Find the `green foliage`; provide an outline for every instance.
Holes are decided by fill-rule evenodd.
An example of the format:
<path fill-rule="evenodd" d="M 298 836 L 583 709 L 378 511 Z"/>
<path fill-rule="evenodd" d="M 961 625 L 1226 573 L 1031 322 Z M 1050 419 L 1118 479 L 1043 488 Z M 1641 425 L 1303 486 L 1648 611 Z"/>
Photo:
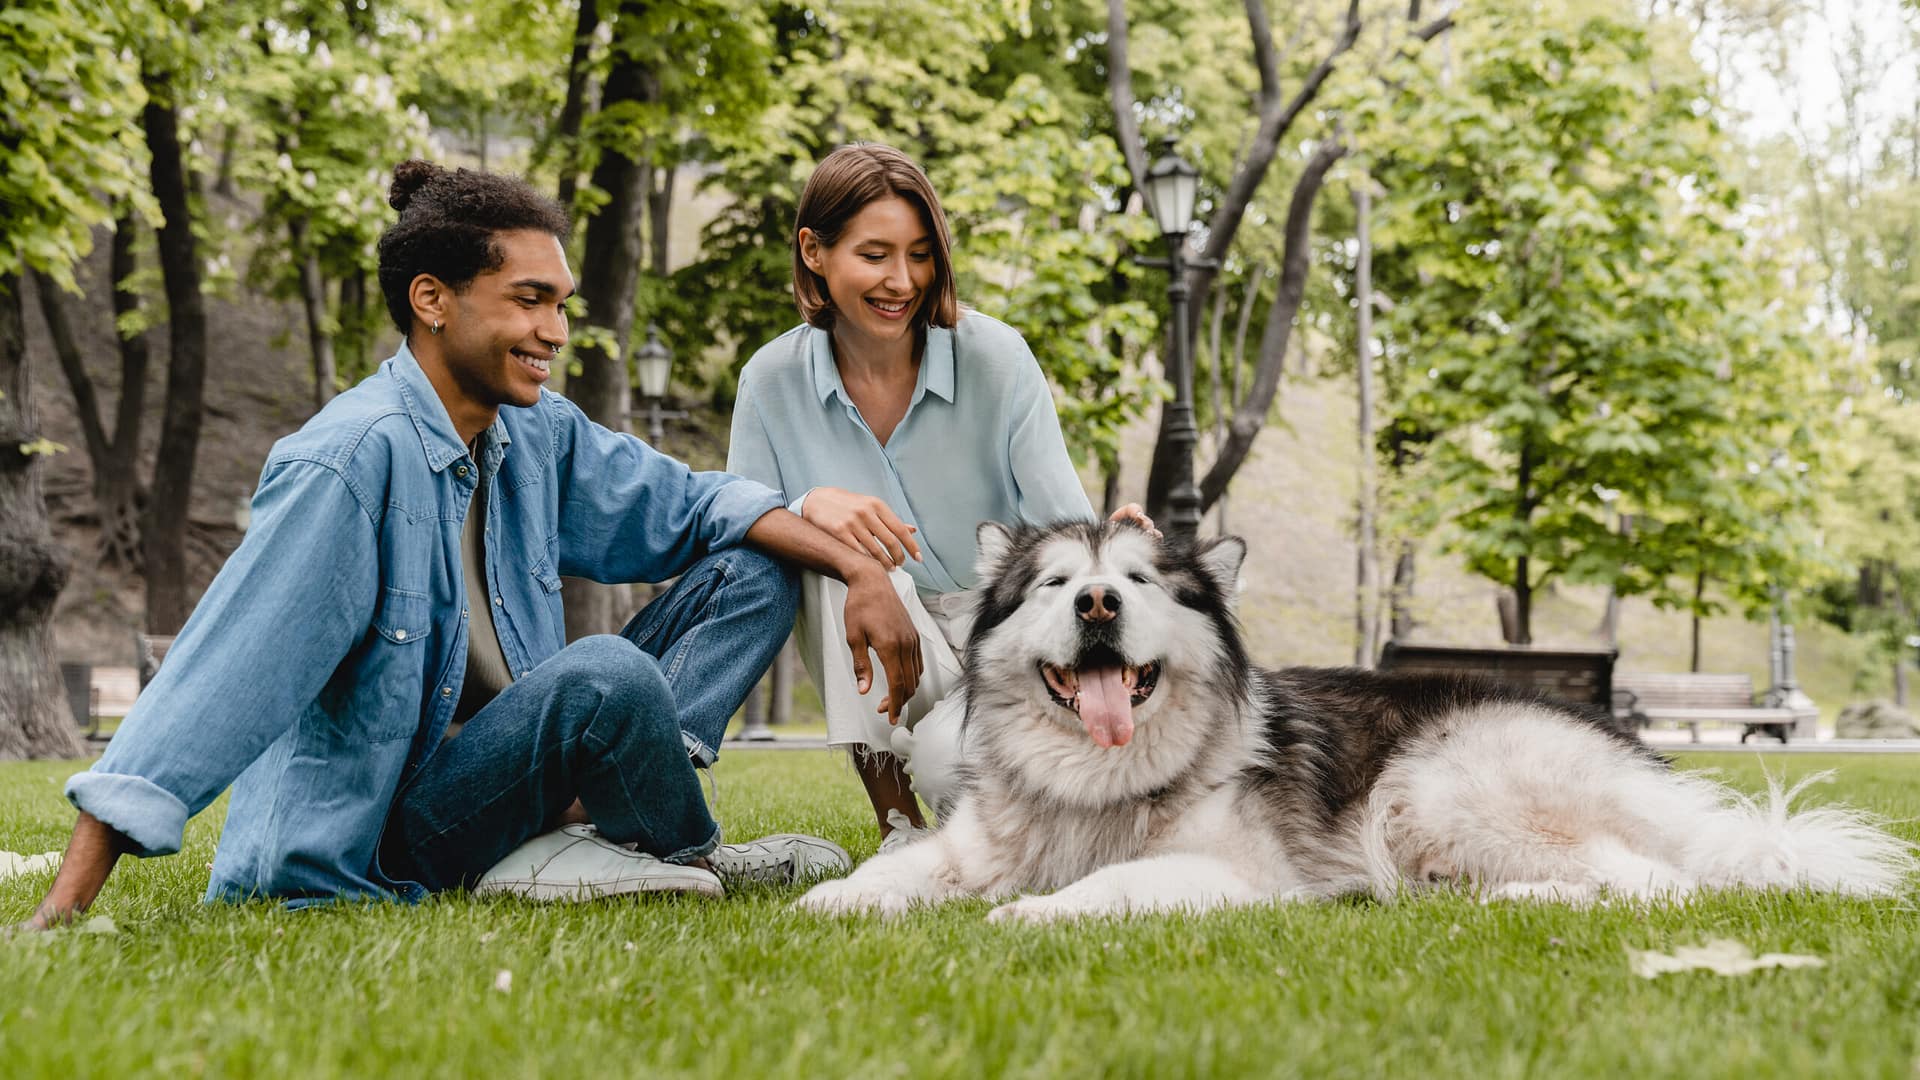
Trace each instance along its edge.
<path fill-rule="evenodd" d="M 146 157 L 138 118 L 146 99 L 138 62 L 125 48 L 125 35 L 138 16 L 117 5 L 73 4 L 58 0 L 11 0 L 0 12 L 0 181 L 0 278 L 31 269 L 45 272 L 66 287 L 75 288 L 71 265 L 92 248 L 91 228 L 111 220 L 115 201 L 131 198 L 148 218 L 156 213 L 145 187 Z"/>
<path fill-rule="evenodd" d="M 279 299 L 298 295 L 300 266 L 312 256 L 324 283 L 353 278 L 369 282 L 377 269 L 376 239 L 389 220 L 384 194 L 395 162 L 427 153 L 428 117 L 416 104 L 402 104 L 417 94 L 418 50 L 429 48 L 431 30 L 425 9 L 387 8 L 378 27 L 360 10 L 337 4 L 261 2 L 224 5 L 222 32 L 232 35 L 232 63 L 201 126 L 210 134 L 215 124 L 234 141 L 233 175 L 240 184 L 261 196 L 261 213 L 251 223 L 257 240 L 248 269 L 249 284 Z M 366 373 L 356 365 L 369 360 L 364 344 L 387 319 L 373 287 L 370 302 L 355 312 L 330 311 L 323 328 L 346 342 L 340 374 L 348 385 Z"/>
<path fill-rule="evenodd" d="M 1467 61 L 1451 82 L 1433 75 L 1406 84 L 1391 125 L 1372 140 L 1376 174 L 1389 192 L 1377 231 L 1379 283 L 1398 305 L 1383 326 L 1396 396 L 1389 438 L 1431 438 L 1415 528 L 1445 525 L 1450 542 L 1479 574 L 1512 583 L 1521 560 L 1573 581 L 1603 583 L 1668 604 L 1692 604 L 1694 575 L 1705 573 L 1751 611 L 1768 603 L 1774 585 L 1804 579 L 1814 556 L 1808 513 L 1819 452 L 1814 348 L 1789 328 L 1773 280 L 1742 239 L 1739 195 L 1720 175 L 1724 146 L 1697 74 L 1658 62 L 1643 24 L 1605 9 L 1547 15 L 1531 4 L 1491 4 L 1462 14 L 1460 53 Z M 1608 499 L 1635 521 L 1631 539 L 1610 529 Z"/>

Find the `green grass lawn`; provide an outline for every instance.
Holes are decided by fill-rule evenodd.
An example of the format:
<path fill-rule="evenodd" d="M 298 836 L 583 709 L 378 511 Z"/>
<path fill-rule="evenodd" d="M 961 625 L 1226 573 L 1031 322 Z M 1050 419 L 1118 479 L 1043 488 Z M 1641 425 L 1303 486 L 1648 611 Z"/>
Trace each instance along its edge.
<path fill-rule="evenodd" d="M 0 1076 L 356 1074 L 842 1076 L 1548 1076 L 1911 1077 L 1920 1027 L 1920 940 L 1912 902 L 1841 901 L 1807 896 L 1732 895 L 1681 905 L 1575 911 L 1551 905 L 1483 905 L 1445 894 L 1389 906 L 1357 901 L 1043 928 L 987 926 L 984 903 L 966 903 L 893 921 L 820 919 L 789 910 L 796 889 L 744 888 L 720 903 L 647 898 L 565 908 L 451 897 L 423 906 L 284 913 L 269 905 L 201 906 L 221 809 L 193 821 L 182 855 L 124 865 L 96 907 L 120 932 L 0 939 Z M 790 828 L 823 833 L 864 858 L 876 844 L 851 771 L 828 754 L 733 751 L 719 767 L 719 814 L 734 837 Z M 72 815 L 58 792 L 74 764 L 0 765 L 0 849 L 31 853 L 61 847 Z M 1695 972 L 1647 982 L 1630 974 L 1626 950 L 1692 945 L 1722 936 L 1764 951 L 1818 954 L 1828 966 L 1728 978 Z M 1820 791 L 1904 820 L 1920 817 L 1920 757 L 1771 758 L 1789 777 L 1837 766 L 1840 782 Z M 26 917 L 49 878 L 44 873 L 0 882 L 0 921 Z M 1743 787 L 1761 783 L 1755 757 L 1696 755 L 1685 764 L 1718 766 Z"/>

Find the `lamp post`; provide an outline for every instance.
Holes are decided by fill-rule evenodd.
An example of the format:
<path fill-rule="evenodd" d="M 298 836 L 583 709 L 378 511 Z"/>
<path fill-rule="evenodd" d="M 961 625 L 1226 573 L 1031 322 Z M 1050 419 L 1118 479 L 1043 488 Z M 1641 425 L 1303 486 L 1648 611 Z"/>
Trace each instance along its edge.
<path fill-rule="evenodd" d="M 1172 135 L 1162 139 L 1159 155 L 1149 168 L 1146 179 L 1147 194 L 1157 224 L 1168 247 L 1167 260 L 1140 260 L 1144 263 L 1168 268 L 1170 309 L 1173 330 L 1167 368 L 1174 391 L 1167 427 L 1174 481 L 1169 492 L 1169 536 L 1190 540 L 1196 535 L 1201 519 L 1201 496 L 1194 480 L 1194 450 L 1199 438 L 1193 415 L 1193 366 L 1188 325 L 1189 287 L 1185 273 L 1200 261 L 1189 257 L 1186 250 L 1193 223 L 1192 219 L 1200 172 L 1178 155 Z"/>
<path fill-rule="evenodd" d="M 672 363 L 672 354 L 659 339 L 657 325 L 649 323 L 647 340 L 638 351 L 635 358 L 640 393 L 647 399 L 648 436 L 651 444 L 658 448 L 664 437 L 663 421 L 670 419 L 683 419 L 688 415 L 685 411 L 663 409 L 661 405 L 667 391 Z"/>

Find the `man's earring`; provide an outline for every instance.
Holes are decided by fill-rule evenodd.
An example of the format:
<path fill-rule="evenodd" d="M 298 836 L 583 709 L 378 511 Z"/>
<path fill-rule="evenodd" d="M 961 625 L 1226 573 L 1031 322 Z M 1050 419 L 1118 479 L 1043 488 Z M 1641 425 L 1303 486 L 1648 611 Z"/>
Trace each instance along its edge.
<path fill-rule="evenodd" d="M 438 335 L 444 327 L 441 321 L 437 320 L 430 324 L 429 330 L 430 334 Z"/>

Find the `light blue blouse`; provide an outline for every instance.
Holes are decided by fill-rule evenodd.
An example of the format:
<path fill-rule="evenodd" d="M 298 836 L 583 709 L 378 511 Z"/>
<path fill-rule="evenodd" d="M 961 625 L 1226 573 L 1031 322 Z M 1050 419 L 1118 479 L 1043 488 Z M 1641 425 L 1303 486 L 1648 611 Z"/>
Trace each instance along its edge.
<path fill-rule="evenodd" d="M 1042 523 L 1095 516 L 1064 445 L 1049 385 L 1025 341 L 1014 328 L 977 312 L 966 311 L 954 329 L 931 328 L 908 410 L 883 447 L 845 392 L 826 331 L 803 324 L 762 347 L 742 370 L 732 425 L 727 471 L 780 490 L 792 506 L 814 487 L 830 486 L 881 497 L 902 520 L 917 527 L 924 563 L 908 560 L 905 568 L 922 591 L 947 592 L 975 585 L 975 532 L 980 521 Z"/>

